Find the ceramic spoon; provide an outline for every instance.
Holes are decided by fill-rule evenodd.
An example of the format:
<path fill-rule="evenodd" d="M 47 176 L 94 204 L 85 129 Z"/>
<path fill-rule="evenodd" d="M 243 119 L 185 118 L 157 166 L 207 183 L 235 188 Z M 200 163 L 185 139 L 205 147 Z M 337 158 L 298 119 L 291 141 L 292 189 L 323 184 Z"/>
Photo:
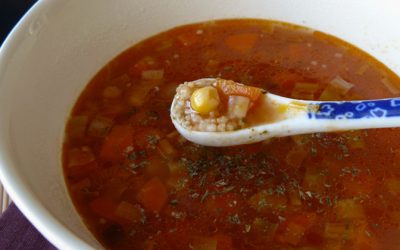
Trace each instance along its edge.
<path fill-rule="evenodd" d="M 220 147 L 254 143 L 266 140 L 271 138 L 321 132 L 329 132 L 351 130 L 377 128 L 400 127 L 400 98 L 395 98 L 355 101 L 309 101 L 293 99 L 280 96 L 269 93 L 265 93 L 262 97 L 270 110 L 277 110 L 282 107 L 287 107 L 284 112 L 280 111 L 280 115 L 276 120 L 261 124 L 227 132 L 210 132 L 194 131 L 186 129 L 176 118 L 175 114 L 176 100 L 176 95 L 171 106 L 171 118 L 174 125 L 180 134 L 188 140 L 201 145 Z M 194 81 L 215 81 L 215 79 L 208 78 L 206 79 L 201 79 Z"/>

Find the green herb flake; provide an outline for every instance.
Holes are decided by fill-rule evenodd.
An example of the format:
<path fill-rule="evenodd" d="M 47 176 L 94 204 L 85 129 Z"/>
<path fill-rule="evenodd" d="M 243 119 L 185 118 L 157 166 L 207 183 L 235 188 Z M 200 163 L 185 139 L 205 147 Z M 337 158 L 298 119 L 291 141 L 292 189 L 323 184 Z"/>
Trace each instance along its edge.
<path fill-rule="evenodd" d="M 136 160 L 138 156 L 137 157 L 137 153 L 133 151 L 134 152 L 129 153 L 128 155 L 128 159 L 132 161 Z"/>
<path fill-rule="evenodd" d="M 161 138 L 157 135 L 149 135 L 148 137 L 147 135 L 147 139 L 146 137 L 148 143 L 152 145 L 157 145 L 160 139 Z"/>
<path fill-rule="evenodd" d="M 238 214 L 236 214 L 228 216 L 228 220 L 230 223 L 240 225 L 241 223 L 241 221 Z"/>
<path fill-rule="evenodd" d="M 200 200 L 201 203 L 203 203 L 206 199 L 208 197 L 209 193 L 208 188 L 202 196 Z"/>
<path fill-rule="evenodd" d="M 170 200 L 169 204 L 175 206 L 178 204 L 178 200 L 174 199 L 172 200 Z"/>

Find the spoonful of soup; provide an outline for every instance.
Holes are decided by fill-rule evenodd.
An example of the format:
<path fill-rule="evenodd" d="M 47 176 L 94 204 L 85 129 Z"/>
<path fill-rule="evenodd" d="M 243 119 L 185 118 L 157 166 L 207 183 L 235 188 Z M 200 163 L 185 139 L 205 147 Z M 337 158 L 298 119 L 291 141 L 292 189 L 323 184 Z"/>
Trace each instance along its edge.
<path fill-rule="evenodd" d="M 272 94 L 262 89 L 242 84 L 229 80 L 209 78 L 205 78 L 190 82 L 186 82 L 178 86 L 177 91 L 171 106 L 171 118 L 174 125 L 180 134 L 187 139 L 198 144 L 209 146 L 229 146 L 254 143 L 276 137 L 321 132 L 329 132 L 360 129 L 396 127 L 400 126 L 400 98 L 356 101 L 307 101 L 288 98 Z"/>

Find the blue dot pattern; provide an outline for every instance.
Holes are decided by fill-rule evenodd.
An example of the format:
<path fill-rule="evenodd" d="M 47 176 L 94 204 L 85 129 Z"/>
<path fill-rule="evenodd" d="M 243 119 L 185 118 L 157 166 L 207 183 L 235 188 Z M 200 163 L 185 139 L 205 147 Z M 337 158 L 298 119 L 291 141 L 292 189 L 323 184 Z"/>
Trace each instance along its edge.
<path fill-rule="evenodd" d="M 331 102 L 313 103 L 319 107 L 317 111 L 309 111 L 308 114 L 309 119 L 331 119 L 335 120 L 342 119 L 363 119 L 389 117 L 400 117 L 400 98 L 393 98 L 389 99 L 385 99 L 366 101 L 357 101 L 335 102 Z"/>

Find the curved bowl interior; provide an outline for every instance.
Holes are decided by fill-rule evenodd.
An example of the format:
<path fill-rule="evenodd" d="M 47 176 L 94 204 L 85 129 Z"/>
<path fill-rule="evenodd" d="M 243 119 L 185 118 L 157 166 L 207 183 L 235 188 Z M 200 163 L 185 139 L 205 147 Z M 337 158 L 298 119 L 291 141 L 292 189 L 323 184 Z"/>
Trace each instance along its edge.
<path fill-rule="evenodd" d="M 398 13 L 399 4 L 394 0 L 366 0 L 361 4 L 356 0 L 347 1 L 295 0 L 205 0 L 201 1 L 189 0 L 150 1 L 146 0 L 111 0 L 61 1 L 41 0 L 33 7 L 9 36 L 0 51 L 0 176 L 5 186 L 20 209 L 49 240 L 59 248 L 80 249 L 100 248 L 100 246 L 83 225 L 68 196 L 63 177 L 60 158 L 65 122 L 72 107 L 81 91 L 95 73 L 111 59 L 128 47 L 145 38 L 159 32 L 179 25 L 213 19 L 249 17 L 280 20 L 306 26 L 329 33 L 348 41 L 365 50 L 387 65 L 400 75 L 400 30 L 397 26 L 400 21 Z"/>

